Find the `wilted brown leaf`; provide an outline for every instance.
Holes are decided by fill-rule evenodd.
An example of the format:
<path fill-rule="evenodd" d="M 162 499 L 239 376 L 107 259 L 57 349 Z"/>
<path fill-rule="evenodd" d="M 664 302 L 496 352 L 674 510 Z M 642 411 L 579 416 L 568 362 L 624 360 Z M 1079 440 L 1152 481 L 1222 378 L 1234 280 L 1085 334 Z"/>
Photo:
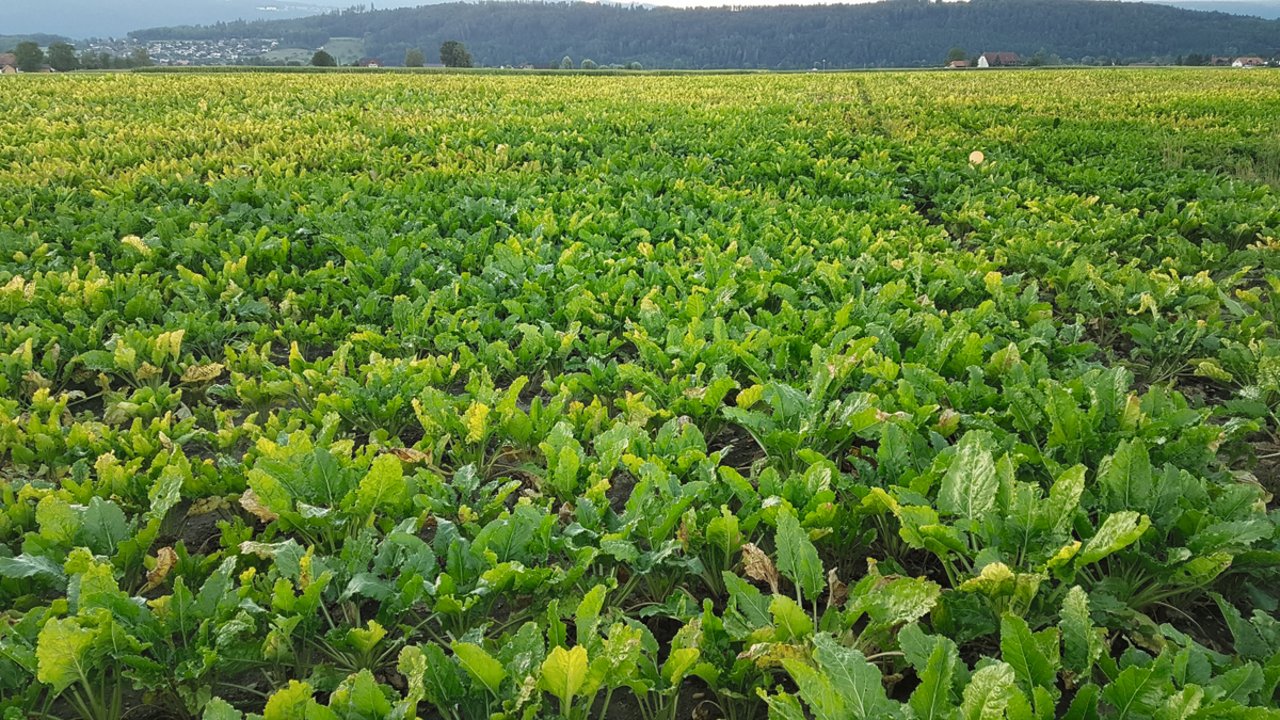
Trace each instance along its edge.
<path fill-rule="evenodd" d="M 387 448 L 385 452 L 394 456 L 404 463 L 413 464 L 421 463 L 424 464 L 430 464 L 433 459 L 431 453 L 425 452 L 412 448 Z"/>
<path fill-rule="evenodd" d="M 189 506 L 186 516 L 190 517 L 208 514 L 228 508 L 229 504 L 226 498 L 221 496 L 211 496 L 196 500 Z"/>
<path fill-rule="evenodd" d="M 779 574 L 772 560 L 765 553 L 752 543 L 746 543 L 742 548 L 744 570 L 748 578 L 768 584 L 772 592 L 777 594 L 779 586 Z"/>
<path fill-rule="evenodd" d="M 827 579 L 828 583 L 828 607 L 838 607 L 843 605 L 848 597 L 848 586 L 839 579 L 836 567 L 829 570 Z"/>
<path fill-rule="evenodd" d="M 156 564 L 147 574 L 147 581 L 142 589 L 142 593 L 159 586 L 165 579 L 176 564 L 177 558 L 174 548 L 166 546 L 159 549 L 156 555 Z"/>
<path fill-rule="evenodd" d="M 278 515 L 263 505 L 252 489 L 246 489 L 240 499 L 241 506 L 247 511 L 252 514 L 264 523 L 268 523 L 278 519 Z"/>

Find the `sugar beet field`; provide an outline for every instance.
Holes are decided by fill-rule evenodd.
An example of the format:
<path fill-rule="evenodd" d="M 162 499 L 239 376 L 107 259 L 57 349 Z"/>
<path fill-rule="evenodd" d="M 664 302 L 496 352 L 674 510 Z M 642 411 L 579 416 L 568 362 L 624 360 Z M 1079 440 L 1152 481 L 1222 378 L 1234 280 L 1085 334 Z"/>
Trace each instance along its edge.
<path fill-rule="evenodd" d="M 0 428 L 0 718 L 191 719 L 938 720 L 1280 718 L 1280 324 L 1280 72 L 1201 69 L 706 76 L 585 76 L 293 74 L 26 76 L 0 80 L 0 87 Z"/>

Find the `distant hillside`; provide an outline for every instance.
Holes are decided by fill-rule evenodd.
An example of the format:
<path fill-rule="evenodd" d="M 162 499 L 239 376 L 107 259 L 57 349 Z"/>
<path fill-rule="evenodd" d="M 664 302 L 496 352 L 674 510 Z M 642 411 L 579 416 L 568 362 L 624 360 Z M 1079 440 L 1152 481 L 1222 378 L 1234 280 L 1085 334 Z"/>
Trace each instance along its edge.
<path fill-rule="evenodd" d="M 1274 19 L 1280 18 L 1280 0 L 1155 0 L 1163 4 L 1193 10 L 1212 11 Z"/>
<path fill-rule="evenodd" d="M 13 0 L 6 3 L 0 15 L 0 27 L 11 31 L 38 31 L 62 34 L 77 38 L 123 36 L 130 30 L 147 25 L 189 23 L 210 23 L 218 20 L 240 18 L 251 19 L 298 18 L 317 14 L 348 4 L 348 0 L 46 0 L 39 2 Z"/>
<path fill-rule="evenodd" d="M 0 35 L 0 52 L 5 52 L 12 51 L 19 43 L 30 41 L 35 42 L 43 47 L 46 47 L 51 44 L 61 42 L 68 42 L 67 38 L 58 35 L 38 34 L 32 34 L 28 35 Z"/>
<path fill-rule="evenodd" d="M 1077 59 L 1088 57 L 1134 58 L 1171 57 L 1183 54 L 1273 54 L 1280 51 L 1280 22 L 1213 12 L 1196 12 L 1163 5 L 1092 0 L 977 0 L 938 4 L 921 0 L 892 0 L 859 5 L 679 9 L 630 7 L 589 3 L 453 3 L 403 9 L 333 13 L 296 20 L 223 23 L 214 26 L 149 29 L 130 34 L 139 40 L 271 37 L 299 47 L 317 47 L 331 37 L 363 37 L 367 54 L 398 63 L 407 48 L 420 47 L 431 53 L 449 38 L 464 41 L 477 63 L 486 65 L 555 64 L 564 56 L 604 63 L 642 62 L 646 67 L 729 68 L 803 68 L 826 63 L 830 67 L 930 66 L 939 64 L 953 46 L 970 52 L 1011 51 L 1027 56 L 1037 52 Z"/>

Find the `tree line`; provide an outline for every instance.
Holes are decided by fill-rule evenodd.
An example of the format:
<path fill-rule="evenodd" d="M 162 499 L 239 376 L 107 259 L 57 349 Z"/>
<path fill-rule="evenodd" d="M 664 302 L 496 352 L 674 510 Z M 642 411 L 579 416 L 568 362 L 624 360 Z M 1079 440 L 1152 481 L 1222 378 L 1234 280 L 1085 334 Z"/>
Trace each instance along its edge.
<path fill-rule="evenodd" d="M 1077 60 L 1102 57 L 1114 61 L 1197 55 L 1275 54 L 1280 51 L 1280 21 L 1186 10 L 1153 4 L 1094 0 L 974 0 L 964 3 L 892 0 L 862 5 L 798 6 L 682 9 L 586 3 L 449 3 L 412 8 L 336 12 L 302 19 L 229 23 L 145 30 L 130 34 L 137 40 L 184 39 L 279 38 L 289 46 L 318 47 L 333 37 L 361 37 L 368 55 L 397 60 L 413 49 L 439 46 L 449 40 L 463 41 L 477 64 L 556 66 L 562 57 L 588 57 L 601 64 L 641 63 L 647 67 L 704 68 L 728 67 L 765 68 L 936 66 L 952 46 Z"/>
<path fill-rule="evenodd" d="M 15 56 L 18 70 L 22 72 L 38 72 L 47 66 L 58 73 L 79 70 L 116 69 L 128 69 L 149 66 L 153 64 L 145 48 L 136 48 L 129 55 L 121 56 L 103 51 L 86 50 L 79 53 L 74 45 L 68 42 L 54 42 L 44 49 L 36 41 L 24 41 L 17 44 L 11 51 Z"/>

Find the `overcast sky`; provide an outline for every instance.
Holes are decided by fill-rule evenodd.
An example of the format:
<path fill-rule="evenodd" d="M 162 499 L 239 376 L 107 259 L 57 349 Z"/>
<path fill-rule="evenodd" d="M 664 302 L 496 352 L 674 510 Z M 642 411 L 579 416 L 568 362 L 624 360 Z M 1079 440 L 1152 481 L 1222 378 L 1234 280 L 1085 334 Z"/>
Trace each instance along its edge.
<path fill-rule="evenodd" d="M 237 19 L 299 17 L 339 7 L 349 7 L 356 2 L 325 0 L 40 0 L 7 0 L 0 14 L 0 34 L 45 33 L 65 35 L 73 38 L 117 36 L 122 38 L 128 31 L 149 27 L 180 24 L 198 24 Z M 1215 0 L 1168 0 L 1170 4 L 1201 5 L 1212 7 L 1259 7 L 1261 14 L 1271 17 L 1280 16 L 1280 0 Z M 679 6 L 809 4 L 825 0 L 735 0 L 731 3 L 712 0 L 646 0 L 651 4 Z M 423 4 L 424 0 L 379 0 L 372 3 L 378 8 L 413 6 Z"/>

